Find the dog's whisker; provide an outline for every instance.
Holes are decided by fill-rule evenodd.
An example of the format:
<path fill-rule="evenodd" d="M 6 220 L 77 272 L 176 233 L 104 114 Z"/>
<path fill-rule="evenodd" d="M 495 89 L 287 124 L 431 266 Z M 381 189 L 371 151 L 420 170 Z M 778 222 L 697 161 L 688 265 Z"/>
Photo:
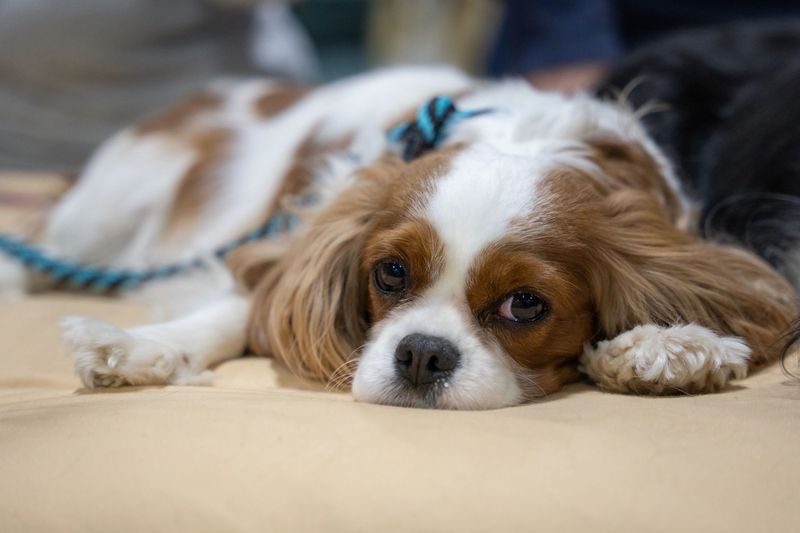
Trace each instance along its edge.
<path fill-rule="evenodd" d="M 359 360 L 355 359 L 352 359 L 345 361 L 336 368 L 331 374 L 326 384 L 325 389 L 328 390 L 341 390 L 345 384 L 349 385 L 352 380 L 353 371 L 353 367 L 357 366 Z"/>

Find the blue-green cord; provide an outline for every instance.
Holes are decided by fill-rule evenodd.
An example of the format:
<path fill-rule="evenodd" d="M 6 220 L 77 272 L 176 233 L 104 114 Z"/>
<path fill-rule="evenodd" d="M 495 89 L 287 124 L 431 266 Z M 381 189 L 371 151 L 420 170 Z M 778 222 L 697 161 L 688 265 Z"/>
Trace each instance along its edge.
<path fill-rule="evenodd" d="M 149 281 L 162 280 L 200 268 L 206 264 L 206 260 L 200 257 L 142 270 L 118 269 L 86 265 L 52 257 L 37 247 L 11 236 L 0 234 L 0 251 L 18 260 L 31 270 L 46 275 L 53 281 L 66 284 L 73 288 L 77 288 L 99 292 L 107 292 L 119 289 L 133 289 Z M 270 218 L 266 223 L 252 231 L 215 249 L 212 253 L 214 257 L 221 260 L 233 250 L 245 244 L 259 240 L 268 239 L 290 230 L 297 224 L 297 216 L 290 213 L 279 213 Z"/>

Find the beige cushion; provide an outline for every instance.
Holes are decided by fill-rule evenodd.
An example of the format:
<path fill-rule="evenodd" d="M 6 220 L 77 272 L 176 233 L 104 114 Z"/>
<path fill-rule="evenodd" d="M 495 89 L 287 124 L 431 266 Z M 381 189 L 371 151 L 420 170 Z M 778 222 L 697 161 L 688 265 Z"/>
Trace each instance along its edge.
<path fill-rule="evenodd" d="M 0 302 L 0 531 L 148 531 L 249 531 L 258 532 L 345 531 L 585 531 L 589 532 L 656 531 L 796 531 L 800 524 L 800 387 L 775 368 L 760 373 L 719 394 L 696 397 L 649 398 L 604 394 L 586 385 L 574 386 L 534 405 L 484 412 L 438 412 L 358 404 L 343 394 L 325 393 L 290 377 L 268 359 L 241 359 L 220 366 L 215 387 L 130 388 L 92 394 L 81 388 L 59 346 L 57 318 L 65 314 L 85 314 L 127 325 L 144 319 L 144 310 L 134 304 L 88 297 L 47 296 L 14 303 Z"/>

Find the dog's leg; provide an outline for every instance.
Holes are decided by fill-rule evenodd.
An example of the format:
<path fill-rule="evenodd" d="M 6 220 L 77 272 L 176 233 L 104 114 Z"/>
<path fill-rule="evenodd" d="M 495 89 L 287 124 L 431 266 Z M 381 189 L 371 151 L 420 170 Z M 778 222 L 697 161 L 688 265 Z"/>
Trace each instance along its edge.
<path fill-rule="evenodd" d="M 639 394 L 663 394 L 712 392 L 721 389 L 731 378 L 742 378 L 746 376 L 751 350 L 742 339 L 734 337 L 723 337 L 702 326 L 692 325 L 665 327 L 653 325 L 638 326 L 611 339 L 600 342 L 596 347 L 586 346 L 581 359 L 581 369 L 602 388 L 610 391 Z"/>
<path fill-rule="evenodd" d="M 67 347 L 74 359 L 77 372 L 87 388 L 134 385 L 189 384 L 208 384 L 214 375 L 207 369 L 215 364 L 241 355 L 246 343 L 246 326 L 250 307 L 248 299 L 238 294 L 230 294 L 187 315 L 165 322 L 125 329 L 97 320 L 79 317 L 65 318 L 62 323 Z"/>
<path fill-rule="evenodd" d="M 0 253 L 0 300 L 10 298 L 17 298 L 25 295 L 28 289 L 29 277 L 25 267 L 20 263 L 11 258 L 5 256 Z"/>

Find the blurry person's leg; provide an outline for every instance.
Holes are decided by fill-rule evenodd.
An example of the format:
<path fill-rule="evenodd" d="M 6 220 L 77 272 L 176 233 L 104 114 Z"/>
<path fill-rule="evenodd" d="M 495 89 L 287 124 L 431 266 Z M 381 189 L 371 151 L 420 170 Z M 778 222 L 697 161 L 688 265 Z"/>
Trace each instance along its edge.
<path fill-rule="evenodd" d="M 523 75 L 541 89 L 566 91 L 591 90 L 599 83 L 608 65 L 627 52 L 666 34 L 682 29 L 704 27 L 739 20 L 779 20 L 800 15 L 800 5 L 794 0 L 765 0 L 741 3 L 718 0 L 563 0 L 505 0 L 506 10 L 490 63 L 490 71 L 494 76 Z"/>
<path fill-rule="evenodd" d="M 545 90 L 558 90 L 571 91 L 589 88 L 600 79 L 607 63 L 618 57 L 624 48 L 617 25 L 616 3 L 612 0 L 538 0 L 534 2 L 523 0 L 507 0 L 505 13 L 490 62 L 490 70 L 493 75 L 526 75 L 538 87 Z"/>

